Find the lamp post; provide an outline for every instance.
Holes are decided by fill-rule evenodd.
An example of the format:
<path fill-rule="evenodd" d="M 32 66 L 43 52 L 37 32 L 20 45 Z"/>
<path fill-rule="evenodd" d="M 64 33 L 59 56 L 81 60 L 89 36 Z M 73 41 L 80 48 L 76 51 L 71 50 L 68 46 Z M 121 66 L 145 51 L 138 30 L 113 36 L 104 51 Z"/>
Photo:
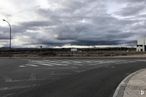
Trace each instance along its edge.
<path fill-rule="evenodd" d="M 10 40 L 9 47 L 11 50 L 11 35 L 12 37 L 11 32 L 11 25 L 7 20 L 3 19 L 3 21 L 8 23 L 10 31 Z"/>

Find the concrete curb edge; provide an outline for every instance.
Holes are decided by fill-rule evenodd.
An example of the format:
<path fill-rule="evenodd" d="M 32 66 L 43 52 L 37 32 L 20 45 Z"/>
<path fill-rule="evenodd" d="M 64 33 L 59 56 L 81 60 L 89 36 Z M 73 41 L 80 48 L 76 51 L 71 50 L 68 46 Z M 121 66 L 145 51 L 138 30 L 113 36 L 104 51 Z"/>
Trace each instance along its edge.
<path fill-rule="evenodd" d="M 137 74 L 145 70 L 146 69 L 141 69 L 137 71 L 133 73 L 132 73 L 129 75 L 123 80 L 121 82 L 116 89 L 114 93 L 113 97 L 123 97 L 125 88 L 126 88 L 127 84 L 132 77 Z"/>

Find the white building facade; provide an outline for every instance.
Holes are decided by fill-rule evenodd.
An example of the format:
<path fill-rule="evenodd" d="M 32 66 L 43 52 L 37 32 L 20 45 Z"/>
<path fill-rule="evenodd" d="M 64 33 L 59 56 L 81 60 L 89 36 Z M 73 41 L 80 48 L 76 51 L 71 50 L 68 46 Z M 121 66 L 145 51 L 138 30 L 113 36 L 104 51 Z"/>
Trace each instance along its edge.
<path fill-rule="evenodd" d="M 140 52 L 146 52 L 146 37 L 144 38 L 138 39 L 137 44 L 137 51 Z"/>

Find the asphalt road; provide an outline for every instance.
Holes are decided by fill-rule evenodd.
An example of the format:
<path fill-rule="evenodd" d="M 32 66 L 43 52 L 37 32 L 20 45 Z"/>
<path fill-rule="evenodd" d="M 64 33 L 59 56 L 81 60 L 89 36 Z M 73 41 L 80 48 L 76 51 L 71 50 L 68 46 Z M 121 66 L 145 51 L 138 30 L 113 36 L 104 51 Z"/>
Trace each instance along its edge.
<path fill-rule="evenodd" d="M 100 66 L 96 68 L 97 67 L 88 70 L 73 74 L 71 74 L 68 76 L 64 78 L 54 81 L 50 83 L 49 82 L 43 83 L 41 85 L 22 92 L 20 93 L 15 93 L 17 94 L 9 97 L 112 97 L 115 90 L 119 84 L 125 77 L 134 72 L 140 69 L 145 68 L 146 68 L 146 61 L 135 60 L 134 58 L 134 60 L 130 60 L 130 62 L 125 62 L 117 64 L 112 63 L 109 65 Z"/>

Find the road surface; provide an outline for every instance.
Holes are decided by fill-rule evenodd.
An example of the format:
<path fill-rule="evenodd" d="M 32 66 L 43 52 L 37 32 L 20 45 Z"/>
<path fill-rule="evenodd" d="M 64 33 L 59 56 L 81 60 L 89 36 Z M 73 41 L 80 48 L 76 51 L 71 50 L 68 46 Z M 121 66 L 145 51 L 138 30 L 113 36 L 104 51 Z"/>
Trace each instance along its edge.
<path fill-rule="evenodd" d="M 54 60 L 55 65 L 57 63 L 59 67 L 56 68 L 56 65 L 55 67 L 58 71 L 63 69 L 59 69 L 63 67 L 60 66 L 63 66 L 64 75 L 69 74 L 67 75 L 55 80 L 50 82 L 48 78 L 43 82 L 33 87 L 33 86 L 27 89 L 19 91 L 19 92 L 15 91 L 10 95 L 6 97 L 112 97 L 115 90 L 121 81 L 127 76 L 133 72 L 143 68 L 146 68 L 146 62 L 145 60 L 133 59 L 135 60 L 130 59 L 126 60 L 120 59 L 116 60 L 112 59 L 100 60 L 93 59 L 95 60 L 88 59 L 90 60 L 85 59 L 87 60 L 64 60 L 66 61 L 60 60 Z M 10 72 L 12 72 L 16 71 L 21 73 L 25 71 L 29 71 L 27 72 L 33 71 L 35 76 L 38 69 L 42 68 L 44 69 L 40 69 L 43 70 L 45 69 L 42 67 L 38 67 L 43 63 L 39 63 L 36 59 L 34 63 L 34 60 L 30 65 L 30 62 L 23 63 L 23 65 L 17 65 L 17 68 Z M 46 70 L 50 72 L 50 68 L 52 68 L 51 64 L 48 64 L 52 62 L 50 59 L 47 64 L 46 62 L 43 66 L 49 66 L 49 69 Z M 36 76 L 31 78 L 33 79 L 31 80 L 37 80 Z M 46 61 L 45 59 L 41 62 Z M 14 77 L 13 79 L 10 79 L 13 81 Z M 72 72 L 69 71 L 73 70 L 72 71 Z M 47 72 L 43 73 L 46 74 L 46 73 Z M 57 72 L 54 73 L 57 74 Z M 37 64 L 35 63 L 38 62 Z M 67 65 L 70 64 L 72 65 Z"/>

